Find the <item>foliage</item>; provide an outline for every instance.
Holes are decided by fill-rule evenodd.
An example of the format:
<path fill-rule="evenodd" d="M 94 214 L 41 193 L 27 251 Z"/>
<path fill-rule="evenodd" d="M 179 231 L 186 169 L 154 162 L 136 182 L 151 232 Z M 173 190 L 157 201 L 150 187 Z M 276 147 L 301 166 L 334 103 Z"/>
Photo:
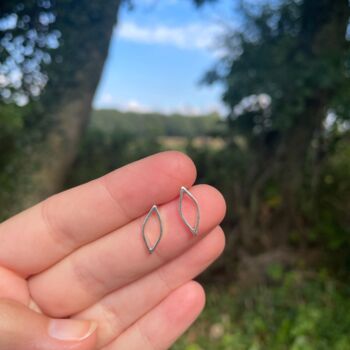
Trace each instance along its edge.
<path fill-rule="evenodd" d="M 1 2 L 0 7 L 0 86 L 0 101 L 10 102 L 14 102 L 20 105 L 24 105 L 31 99 L 39 96 L 47 81 L 46 67 L 52 60 L 51 52 L 59 46 L 60 32 L 55 28 L 53 24 L 56 18 L 53 12 L 53 6 L 52 1 L 48 0 L 44 1 L 26 0 L 20 2 L 11 0 Z"/>
<path fill-rule="evenodd" d="M 350 10 L 347 1 L 286 0 L 270 5 L 267 1 L 261 5 L 242 7 L 244 25 L 241 30 L 227 33 L 226 39 L 227 55 L 216 70 L 209 72 L 206 77 L 209 83 L 219 80 L 225 85 L 224 100 L 232 110 L 231 119 L 232 126 L 238 128 L 238 132 L 246 134 L 250 137 L 271 130 L 285 130 L 292 127 L 302 117 L 309 119 L 313 118 L 303 114 L 309 102 L 316 97 L 323 98 L 327 108 L 331 108 L 333 98 L 348 94 L 350 87 L 347 62 L 350 54 L 349 43 L 345 38 Z M 266 93 L 270 99 L 254 104 L 246 98 L 250 96 L 260 96 Z M 335 114 L 337 118 L 348 118 L 346 108 L 342 113 Z M 336 105 L 340 104 L 340 100 L 336 98 Z M 344 98 L 341 103 L 349 103 Z M 323 40 L 328 39 L 327 46 Z M 326 118 L 325 110 L 322 118 Z"/>
<path fill-rule="evenodd" d="M 0 182 L 1 186 L 0 197 L 0 207 L 2 208 L 0 212 L 0 221 L 8 216 L 7 208 L 9 203 L 13 202 L 13 193 L 15 192 L 17 181 L 16 182 L 18 168 L 17 164 L 20 152 L 25 153 L 29 150 L 23 149 L 24 137 L 25 139 L 23 117 L 24 110 L 19 108 L 15 105 L 11 104 L 0 104 Z"/>
<path fill-rule="evenodd" d="M 172 350 L 205 350 L 209 349 L 222 350 L 288 350 L 346 350 L 350 348 L 350 337 L 349 333 L 350 323 L 350 290 L 348 286 L 339 284 L 323 273 L 317 275 L 297 272 L 284 273 L 277 267 L 271 268 L 271 284 L 266 286 L 258 286 L 248 290 L 239 290 L 233 286 L 228 289 L 224 286 L 209 287 L 207 294 L 207 306 L 200 318 L 192 329 L 174 346 Z"/>
<path fill-rule="evenodd" d="M 88 130 L 84 137 L 76 160 L 66 182 L 67 187 L 75 186 L 94 179 L 131 162 L 157 152 L 162 149 L 155 138 L 148 136 L 141 138 L 127 133 L 115 132 L 104 133 L 100 130 L 92 128 Z"/>
<path fill-rule="evenodd" d="M 332 152 L 328 152 L 326 156 L 318 166 L 316 176 L 309 175 L 305 177 L 301 191 L 301 203 L 298 219 L 299 224 L 290 234 L 289 243 L 295 250 L 304 249 L 307 256 L 309 250 L 317 249 L 320 254 L 317 263 L 329 267 L 341 278 L 349 278 L 350 264 L 350 218 L 348 214 L 350 210 L 350 169 L 349 165 L 350 153 L 350 143 L 349 132 L 339 136 L 339 140 L 335 144 Z M 238 177 L 244 166 L 246 159 L 241 160 L 241 154 L 232 148 L 214 149 L 209 145 L 205 147 L 194 147 L 190 142 L 185 150 L 195 162 L 198 170 L 198 181 L 216 186 L 225 196 L 228 208 L 225 220 L 225 225 L 230 231 L 235 230 L 233 239 L 237 239 L 237 229 L 240 214 L 234 193 L 234 189 L 237 184 L 234 179 Z M 270 182 L 265 185 L 260 204 L 262 215 L 269 216 L 271 212 L 279 208 L 282 200 L 274 182 Z M 232 267 L 233 263 L 232 259 L 239 248 L 236 243 L 226 253 L 225 264 Z M 239 145 L 239 139 L 235 142 Z M 315 171 L 314 167 L 310 167 Z"/>
<path fill-rule="evenodd" d="M 66 184 L 68 187 L 82 183 L 102 175 L 119 167 L 133 161 L 165 149 L 165 145 L 160 143 L 159 137 L 170 137 L 177 136 L 183 138 L 189 137 L 202 136 L 209 132 L 214 127 L 218 120 L 218 115 L 198 117 L 187 117 L 179 115 L 166 116 L 159 114 L 140 114 L 128 112 L 121 112 L 114 110 L 98 110 L 93 112 L 90 125 L 86 134 L 83 139 L 77 159 L 71 171 Z"/>
<path fill-rule="evenodd" d="M 226 55 L 215 68 L 207 74 L 204 80 L 208 83 L 219 81 L 224 87 L 223 99 L 231 111 L 228 117 L 229 130 L 224 135 L 227 141 L 226 162 L 232 166 L 226 170 L 232 177 L 231 195 L 237 207 L 239 243 L 250 253 L 255 254 L 274 247 L 288 244 L 295 231 L 299 231 L 299 238 L 306 241 L 302 210 L 304 205 L 305 194 L 311 194 L 313 184 L 309 181 L 319 182 L 322 168 L 318 158 L 321 153 L 331 155 L 333 149 L 325 147 L 334 143 L 325 122 L 331 114 L 338 124 L 348 119 L 348 95 L 350 87 L 349 66 L 350 44 L 346 36 L 350 12 L 348 0 L 302 0 L 283 0 L 285 1 L 255 3 L 242 0 L 242 26 L 237 30 L 229 30 L 225 38 Z M 316 208 L 317 196 L 312 195 L 313 203 L 307 200 L 311 207 Z"/>
<path fill-rule="evenodd" d="M 23 106 L 30 100 L 31 112 L 23 114 L 24 130 L 20 138 L 27 141 L 24 147 L 18 149 L 20 162 L 15 174 L 18 179 L 13 201 L 16 205 L 16 209 L 23 209 L 62 189 L 62 185 L 75 158 L 79 142 L 87 126 L 94 94 L 101 74 L 116 21 L 120 4 L 120 0 L 108 0 L 101 2 L 82 0 L 77 1 L 67 0 L 27 0 L 23 1 L 7 0 L 0 3 L 0 52 L 0 81 L 12 86 L 11 91 L 5 87 L 0 85 L 0 93 L 5 93 L 5 103 L 13 102 Z M 19 79 L 11 85 L 9 80 L 13 75 Z M 41 81 L 40 86 L 36 86 L 35 78 Z M 3 77 L 3 69 L 7 70 Z M 25 150 L 33 150 L 28 154 Z M 27 161 L 29 155 L 31 161 Z"/>
<path fill-rule="evenodd" d="M 48 67 L 52 60 L 52 53 L 58 46 L 58 41 L 60 34 L 54 24 L 53 1 L 35 0 L 29 0 L 19 1 L 9 0 L 0 2 L 0 181 L 1 185 L 0 200 L 1 211 L 0 219 L 7 217 L 9 208 L 16 200 L 14 195 L 18 184 L 17 179 L 23 175 L 23 168 L 20 164 L 20 159 L 26 159 L 26 164 L 30 164 L 28 157 L 32 158 L 33 154 L 31 147 L 33 142 L 45 132 L 42 128 L 44 119 L 49 119 L 41 113 L 39 107 L 34 110 L 33 103 L 26 104 L 37 100 L 47 82 L 48 77 L 47 72 Z"/>
<path fill-rule="evenodd" d="M 320 179 L 315 188 L 314 193 L 308 191 L 304 191 L 304 212 L 309 224 L 309 241 L 313 244 L 321 244 L 327 253 L 327 264 L 342 274 L 342 278 L 350 272 L 350 218 L 349 214 L 350 208 L 350 165 L 349 161 L 350 157 L 350 135 L 346 132 L 336 144 L 332 155 L 327 157 L 320 171 Z M 313 200 L 309 199 L 314 196 Z"/>
<path fill-rule="evenodd" d="M 92 112 L 91 127 L 107 132 L 111 132 L 128 133 L 137 136 L 155 135 L 162 136 L 180 136 L 187 137 L 204 136 L 213 130 L 220 117 L 215 114 L 204 116 L 192 117 L 181 115 L 170 115 L 168 116 L 157 113 L 143 113 L 123 112 L 116 110 L 96 110 Z"/>

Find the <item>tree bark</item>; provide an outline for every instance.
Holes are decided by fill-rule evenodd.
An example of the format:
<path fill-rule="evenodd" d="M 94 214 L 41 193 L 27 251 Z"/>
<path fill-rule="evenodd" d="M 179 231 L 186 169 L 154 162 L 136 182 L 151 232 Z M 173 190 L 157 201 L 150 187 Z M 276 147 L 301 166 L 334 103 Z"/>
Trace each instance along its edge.
<path fill-rule="evenodd" d="M 67 174 L 76 156 L 80 140 L 89 122 L 92 100 L 102 72 L 120 5 L 120 0 L 111 0 L 97 1 L 84 0 L 80 1 L 68 0 L 57 4 L 56 25 L 60 29 L 62 40 L 60 46 L 54 57 L 54 62 L 50 65 L 48 74 L 49 82 L 40 100 L 40 109 L 44 112 L 45 128 L 45 134 L 42 140 L 31 146 L 31 163 L 23 165 L 19 183 L 18 197 L 15 201 L 16 205 L 16 211 L 29 206 L 62 189 Z"/>

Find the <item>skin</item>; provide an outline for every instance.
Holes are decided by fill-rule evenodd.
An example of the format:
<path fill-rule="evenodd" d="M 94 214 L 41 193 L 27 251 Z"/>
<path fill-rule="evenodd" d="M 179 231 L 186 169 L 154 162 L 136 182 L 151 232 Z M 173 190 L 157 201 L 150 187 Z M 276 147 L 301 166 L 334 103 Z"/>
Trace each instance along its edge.
<path fill-rule="evenodd" d="M 93 181 L 54 196 L 6 221 L 0 225 L 0 348 L 11 350 L 86 349 L 125 350 L 141 349 L 158 350 L 168 349 L 181 334 L 193 323 L 204 307 L 205 295 L 202 287 L 192 280 L 218 258 L 224 248 L 225 240 L 223 232 L 219 225 L 225 214 L 225 203 L 221 194 L 215 189 L 206 185 L 193 186 L 196 176 L 195 166 L 187 156 L 178 152 L 163 152 L 128 165 Z M 198 236 L 194 237 L 180 219 L 178 208 L 179 191 L 181 186 L 188 188 L 198 201 L 201 214 Z M 150 255 L 145 246 L 141 236 L 142 222 L 153 204 L 157 204 L 163 222 L 164 232 L 162 239 L 154 253 Z M 58 339 L 50 333 L 60 333 L 63 327 L 81 334 L 89 334 L 83 339 Z M 191 223 L 195 220 L 194 207 L 190 200 L 184 200 L 184 211 Z M 158 232 L 158 223 L 151 219 L 147 225 L 147 232 Z"/>

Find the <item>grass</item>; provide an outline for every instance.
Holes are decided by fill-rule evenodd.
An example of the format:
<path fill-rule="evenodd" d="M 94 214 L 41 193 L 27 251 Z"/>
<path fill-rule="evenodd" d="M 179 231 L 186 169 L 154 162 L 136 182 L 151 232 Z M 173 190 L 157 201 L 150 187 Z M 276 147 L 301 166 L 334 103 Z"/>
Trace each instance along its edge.
<path fill-rule="evenodd" d="M 286 274 L 274 273 L 269 286 L 260 286 L 247 290 L 239 290 L 234 287 L 208 287 L 207 292 L 207 306 L 201 317 L 191 329 L 174 345 L 173 350 L 285 350 L 350 350 L 350 288 L 332 280 L 327 274 L 320 274 L 307 277 L 299 272 L 290 272 Z"/>

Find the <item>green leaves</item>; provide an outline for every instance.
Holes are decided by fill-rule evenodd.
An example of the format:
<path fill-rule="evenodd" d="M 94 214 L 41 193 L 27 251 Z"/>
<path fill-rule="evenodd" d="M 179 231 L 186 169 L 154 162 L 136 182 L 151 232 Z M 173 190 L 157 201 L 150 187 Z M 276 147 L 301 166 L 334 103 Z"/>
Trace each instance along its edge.
<path fill-rule="evenodd" d="M 329 276 L 324 276 L 316 273 L 307 277 L 302 272 L 293 271 L 279 275 L 278 282 L 267 286 L 257 286 L 247 290 L 240 290 L 235 287 L 229 288 L 208 288 L 207 301 L 207 306 L 202 316 L 192 329 L 174 346 L 174 350 L 180 349 L 203 350 L 209 349 L 222 350 L 262 350 L 266 349 L 273 350 L 289 349 L 298 350 L 326 350 L 330 349 L 345 350 L 350 343 L 350 338 L 348 330 L 350 326 L 350 293 L 349 288 L 332 280 Z M 222 332 L 217 332 L 217 337 L 209 336 L 214 328 L 222 328 Z"/>

